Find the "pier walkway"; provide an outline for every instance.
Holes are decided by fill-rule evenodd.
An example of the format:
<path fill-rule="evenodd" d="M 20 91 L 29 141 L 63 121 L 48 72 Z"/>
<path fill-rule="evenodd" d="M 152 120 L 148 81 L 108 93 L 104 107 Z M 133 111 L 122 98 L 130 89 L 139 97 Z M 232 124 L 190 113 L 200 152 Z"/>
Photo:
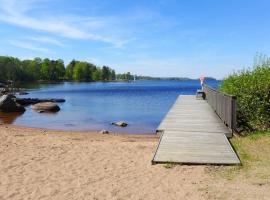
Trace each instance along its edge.
<path fill-rule="evenodd" d="M 231 137 L 231 132 L 214 111 L 210 105 L 204 100 L 197 100 L 194 95 L 180 95 L 156 131 L 161 133 L 160 140 L 153 158 L 152 163 L 163 163 L 167 162 L 178 163 L 201 164 L 240 164 L 240 160 L 234 151 L 227 137 Z"/>

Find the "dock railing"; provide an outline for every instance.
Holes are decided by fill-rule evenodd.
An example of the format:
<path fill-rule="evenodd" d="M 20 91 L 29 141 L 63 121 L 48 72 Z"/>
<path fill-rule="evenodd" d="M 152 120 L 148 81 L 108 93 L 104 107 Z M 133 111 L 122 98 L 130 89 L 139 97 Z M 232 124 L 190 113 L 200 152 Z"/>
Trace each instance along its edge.
<path fill-rule="evenodd" d="M 205 84 L 203 84 L 203 91 L 205 94 L 205 98 L 208 103 L 224 123 L 231 131 L 232 132 L 237 129 L 236 128 L 236 97 L 219 91 Z"/>

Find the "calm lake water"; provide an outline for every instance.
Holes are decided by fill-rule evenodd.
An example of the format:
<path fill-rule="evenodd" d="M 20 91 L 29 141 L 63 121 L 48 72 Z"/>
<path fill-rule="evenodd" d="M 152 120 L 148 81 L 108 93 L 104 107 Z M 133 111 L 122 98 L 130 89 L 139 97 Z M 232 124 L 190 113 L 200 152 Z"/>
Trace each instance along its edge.
<path fill-rule="evenodd" d="M 28 89 L 29 94 L 24 97 L 51 98 L 64 98 L 67 102 L 58 104 L 62 110 L 54 114 L 42 113 L 38 113 L 32 110 L 31 107 L 27 107 L 25 113 L 21 115 L 4 116 L 0 114 L 0 120 L 10 123 L 32 127 L 46 128 L 60 130 L 99 130 L 104 129 L 115 132 L 143 134 L 148 133 L 153 133 L 176 99 L 179 94 L 195 94 L 200 85 L 199 81 L 193 80 L 187 81 L 141 81 L 131 82 L 95 83 L 72 83 L 68 82 L 57 84 L 43 84 L 32 86 Z M 123 120 L 128 122 L 129 126 L 122 128 L 111 125 L 111 122 L 120 121 Z M 218 86 L 219 82 L 213 80 L 205 82 L 214 87 Z"/>

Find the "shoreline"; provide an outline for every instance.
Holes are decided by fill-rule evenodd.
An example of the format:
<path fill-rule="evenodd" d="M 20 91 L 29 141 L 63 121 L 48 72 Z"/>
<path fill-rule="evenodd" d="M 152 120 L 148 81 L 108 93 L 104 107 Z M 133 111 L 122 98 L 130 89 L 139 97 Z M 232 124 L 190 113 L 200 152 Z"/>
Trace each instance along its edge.
<path fill-rule="evenodd" d="M 101 134 L 99 130 L 95 131 L 84 131 L 64 130 L 57 130 L 44 128 L 30 127 L 22 125 L 18 125 L 10 124 L 0 123 L 0 128 L 4 126 L 7 129 L 11 130 L 26 131 L 30 131 L 37 134 L 42 133 L 46 133 L 54 135 L 64 135 L 75 136 L 94 137 L 100 137 L 98 136 L 107 137 L 113 137 L 134 138 L 159 138 L 159 135 L 155 133 L 150 133 L 138 134 L 134 133 L 116 132 L 111 132 L 108 134 Z"/>

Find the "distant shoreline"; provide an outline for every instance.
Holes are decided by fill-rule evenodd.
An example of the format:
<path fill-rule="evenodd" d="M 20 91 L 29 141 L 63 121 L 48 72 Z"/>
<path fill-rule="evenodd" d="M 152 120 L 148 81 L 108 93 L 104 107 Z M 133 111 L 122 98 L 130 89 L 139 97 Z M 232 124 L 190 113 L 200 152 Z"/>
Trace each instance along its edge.
<path fill-rule="evenodd" d="M 99 81 L 82 81 L 66 80 L 50 81 L 46 80 L 28 81 L 21 81 L 13 83 L 15 86 L 19 84 L 36 84 L 38 83 L 43 84 L 41 83 L 48 84 L 57 84 L 66 82 L 75 83 L 98 83 L 119 82 L 125 82 L 144 81 L 198 81 L 198 79 L 189 78 L 173 77 L 150 77 L 145 79 L 129 80 L 117 80 Z M 205 81 L 213 80 L 214 81 L 223 81 L 221 80 L 209 77 L 208 77 L 204 79 L 206 80 Z M 0 87 L 4 87 L 4 85 L 8 87 L 11 84 L 7 83 L 4 83 L 4 82 L 0 84 Z"/>

